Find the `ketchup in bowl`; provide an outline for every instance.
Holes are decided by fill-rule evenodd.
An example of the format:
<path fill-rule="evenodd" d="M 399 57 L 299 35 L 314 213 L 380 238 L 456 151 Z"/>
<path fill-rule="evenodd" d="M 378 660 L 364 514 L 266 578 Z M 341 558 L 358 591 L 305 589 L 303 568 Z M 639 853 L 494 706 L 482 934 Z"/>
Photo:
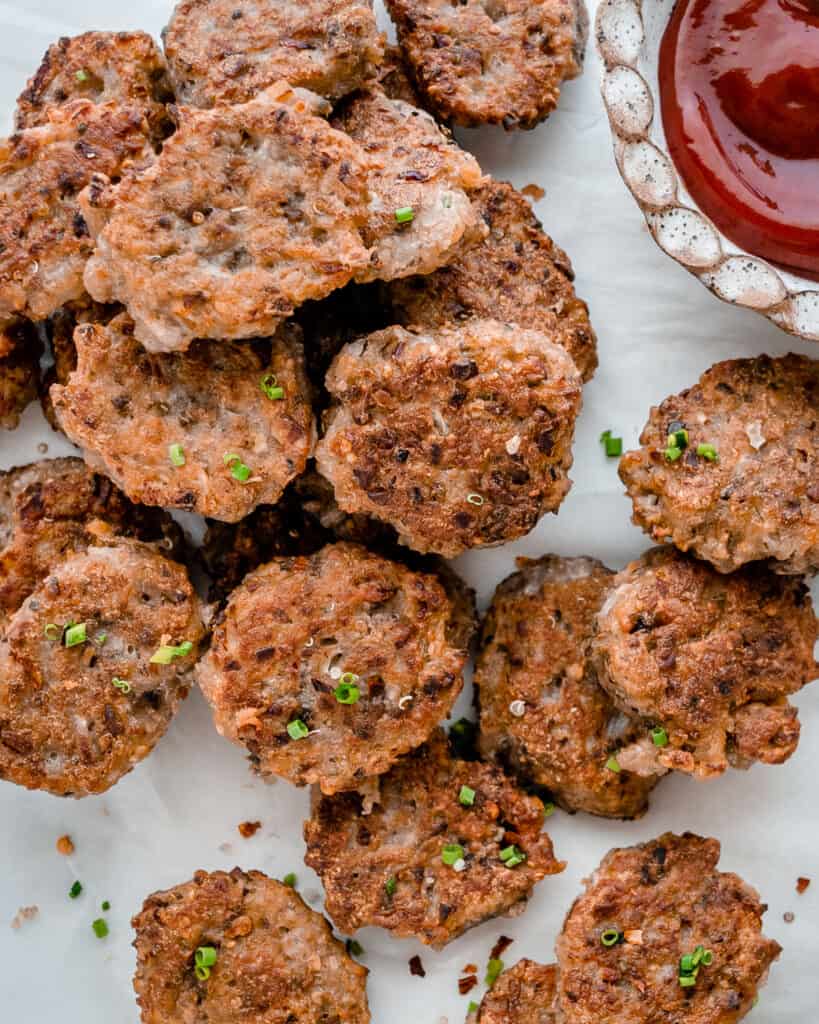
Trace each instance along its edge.
<path fill-rule="evenodd" d="M 661 43 L 659 68 L 662 114 L 669 152 L 696 204 L 731 241 L 748 251 L 803 276 L 819 281 L 819 0 L 678 0 Z"/>

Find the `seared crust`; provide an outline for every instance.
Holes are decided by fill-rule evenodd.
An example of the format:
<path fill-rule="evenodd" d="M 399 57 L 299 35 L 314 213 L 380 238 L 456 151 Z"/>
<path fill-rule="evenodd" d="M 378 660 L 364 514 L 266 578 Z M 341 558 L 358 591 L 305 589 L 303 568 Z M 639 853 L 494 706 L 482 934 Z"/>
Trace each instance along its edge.
<path fill-rule="evenodd" d="M 310 298 L 320 298 L 339 287 L 368 265 L 369 255 L 358 232 L 368 218 L 367 162 L 359 146 L 315 115 L 328 107 L 316 96 L 280 82 L 244 105 L 218 107 L 210 111 L 178 108 L 178 128 L 150 169 L 128 177 L 114 190 L 97 178 L 82 200 L 98 245 L 84 275 L 87 289 L 99 302 L 123 301 L 135 322 L 137 338 L 151 351 L 185 350 L 194 338 L 238 339 L 270 336 L 295 307 Z"/>
<path fill-rule="evenodd" d="M 554 1005 L 557 982 L 557 965 L 543 965 L 525 958 L 512 967 L 503 971 L 493 986 L 484 996 L 477 1011 L 468 1018 L 469 1024 L 557 1024 L 557 1015 Z"/>
<path fill-rule="evenodd" d="M 696 385 L 654 407 L 640 439 L 642 448 L 623 455 L 619 473 L 634 504 L 633 520 L 657 541 L 667 541 L 712 563 L 718 571 L 728 573 L 753 560 L 767 560 L 775 572 L 796 573 L 819 570 L 819 361 L 792 354 L 774 359 L 767 356 L 720 362 L 707 371 Z M 688 449 L 674 462 L 664 457 L 671 428 L 688 430 Z M 700 443 L 712 444 L 719 455 L 714 463 L 696 455 Z"/>
<path fill-rule="evenodd" d="M 136 933 L 137 968 L 134 981 L 143 1024 L 288 1024 L 370 1024 L 365 987 L 368 970 L 348 957 L 323 917 L 310 909 L 294 890 L 256 871 L 244 872 L 237 868 L 229 873 L 197 871 L 191 881 L 149 896 L 132 922 Z M 207 981 L 199 981 L 194 970 L 195 951 L 200 945 L 214 948 L 218 956 Z"/>
<path fill-rule="evenodd" d="M 46 51 L 40 66 L 17 101 L 15 125 L 18 130 L 48 124 L 52 111 L 76 99 L 88 100 L 95 104 L 113 103 L 116 108 L 132 110 L 148 122 L 155 145 L 163 140 L 172 128 L 166 105 L 174 99 L 164 57 L 151 36 L 143 32 L 88 32 L 72 38 L 63 37 Z"/>
<path fill-rule="evenodd" d="M 400 937 L 415 937 L 437 949 L 485 919 L 522 909 L 535 884 L 547 875 L 559 873 L 566 866 L 554 858 L 551 840 L 541 831 L 544 817 L 542 802 L 524 794 L 495 767 L 451 759 L 443 732 L 436 730 L 428 744 L 402 760 L 378 781 L 372 809 L 362 817 L 364 798 L 358 792 L 319 798 L 304 829 L 307 846 L 306 863 L 320 875 L 325 889 L 325 905 L 338 929 L 350 933 L 368 924 L 383 927 Z M 459 870 L 442 862 L 442 848 L 450 843 L 462 846 L 464 866 Z M 509 869 L 500 858 L 500 850 L 514 844 L 527 855 L 525 862 Z M 464 784 L 476 791 L 474 806 L 464 807 L 458 796 Z M 388 879 L 396 880 L 392 895 L 387 888 Z"/>
<path fill-rule="evenodd" d="M 374 78 L 383 53 L 383 39 L 378 31 L 371 0 L 242 0 L 183 0 L 176 7 L 162 38 L 180 103 L 207 108 L 220 104 L 244 103 L 278 80 L 287 80 L 291 85 L 307 88 L 334 101 Z"/>
<path fill-rule="evenodd" d="M 518 559 L 518 571 L 499 585 L 484 622 L 475 678 L 480 707 L 480 750 L 484 756 L 494 758 L 528 783 L 547 788 L 564 808 L 570 811 L 580 810 L 609 817 L 634 818 L 644 814 L 655 778 L 645 778 L 627 771 L 613 772 L 605 766 L 612 754 L 646 734 L 646 725 L 618 710 L 598 683 L 586 660 L 585 647 L 594 629 L 595 617 L 613 580 L 613 573 L 595 559 L 548 556 L 535 560 Z"/>
<path fill-rule="evenodd" d="M 16 428 L 23 412 L 37 396 L 39 380 L 39 365 L 42 347 L 36 327 L 28 321 L 18 319 L 0 327 L 0 429 L 11 430 Z"/>
<path fill-rule="evenodd" d="M 346 346 L 332 364 L 326 383 L 335 403 L 325 417 L 326 434 L 317 447 L 318 470 L 333 483 L 338 504 L 348 512 L 361 512 L 392 524 L 404 544 L 420 552 L 432 551 L 451 558 L 469 548 L 503 543 L 528 533 L 544 513 L 556 510 L 570 488 L 571 442 L 581 399 L 581 380 L 570 357 L 541 334 L 490 321 L 470 321 L 460 326 L 416 334 L 395 326 Z"/>
<path fill-rule="evenodd" d="M 224 616 L 215 629 L 211 649 L 198 668 L 198 681 L 214 712 L 215 725 L 222 735 L 247 747 L 255 770 L 264 775 L 278 774 L 299 785 L 318 783 L 326 794 L 353 788 L 367 777 L 385 772 L 400 755 L 424 742 L 437 722 L 447 716 L 461 688 L 465 652 L 450 643 L 451 604 L 436 578 L 414 572 L 351 544 L 329 545 L 310 557 L 278 558 L 247 576 L 229 600 Z M 354 673 L 361 697 L 356 704 L 341 704 L 333 694 L 343 673 Z M 291 739 L 287 725 L 299 720 L 311 731 L 308 737 Z"/>
<path fill-rule="evenodd" d="M 82 324 L 74 334 L 79 362 L 67 385 L 52 387 L 52 398 L 59 422 L 69 437 L 83 449 L 87 464 L 107 474 L 133 500 L 149 505 L 184 509 L 235 523 L 261 503 L 275 504 L 288 482 L 304 469 L 315 440 L 315 431 L 300 342 L 291 334 L 249 344 L 196 341 L 186 353 L 151 355 L 135 340 L 133 320 L 125 313 L 106 324 Z M 260 386 L 271 375 L 283 390 L 283 398 L 271 401 Z M 234 478 L 231 470 L 241 460 L 253 473 L 245 483 Z M 169 455 L 174 444 L 183 448 L 184 465 L 176 466 Z"/>
<path fill-rule="evenodd" d="M 5 472 L 0 472 L 0 635 L 8 618 L 61 561 L 105 539 L 105 532 L 135 537 L 153 545 L 170 557 L 178 557 L 182 542 L 182 532 L 167 513 L 133 505 L 106 477 L 90 472 L 79 458 L 61 458 L 41 461 Z"/>
<path fill-rule="evenodd" d="M 649 772 L 674 769 L 706 777 L 723 773 L 729 764 L 745 768 L 753 759 L 774 764 L 784 762 L 795 750 L 800 733 L 796 712 L 785 699 L 816 677 L 813 653 L 818 628 L 807 587 L 800 577 L 777 576 L 757 564 L 724 577 L 713 569 L 668 547 L 651 550 L 616 576 L 599 615 L 590 653 L 599 679 L 619 707 L 667 730 L 668 746 L 656 747 L 648 737 L 617 755 L 621 767 Z"/>
<path fill-rule="evenodd" d="M 360 144 L 370 160 L 371 211 L 361 237 L 372 252 L 369 269 L 357 276 L 359 280 L 403 278 L 412 274 L 429 274 L 451 261 L 458 251 L 484 239 L 488 230 L 467 193 L 476 188 L 483 178 L 477 160 L 459 148 L 430 115 L 402 101 L 389 99 L 378 87 L 355 93 L 335 114 L 332 123 Z M 397 211 L 412 210 L 412 221 L 399 224 Z"/>
<path fill-rule="evenodd" d="M 120 539 L 108 546 L 95 546 L 60 563 L 13 615 L 0 642 L 0 777 L 32 789 L 42 789 L 57 795 L 79 797 L 105 791 L 148 755 L 163 734 L 188 688 L 188 682 L 204 632 L 198 600 L 183 567 L 137 541 Z M 191 652 L 167 665 L 149 663 L 162 644 L 192 643 Z M 67 647 L 64 626 L 85 623 L 87 642 Z M 124 681 L 127 693 L 113 685 L 115 679 Z"/>
<path fill-rule="evenodd" d="M 489 180 L 472 193 L 473 204 L 478 208 L 490 234 L 482 243 L 462 253 L 449 265 L 428 276 L 398 281 L 388 287 L 395 320 L 406 326 L 414 324 L 429 328 L 473 317 L 489 317 L 541 331 L 570 354 L 586 381 L 591 379 L 597 366 L 596 336 L 590 324 L 587 304 L 575 295 L 573 267 L 567 255 L 545 234 L 527 199 L 509 184 Z"/>
<path fill-rule="evenodd" d="M 94 246 L 77 198 L 96 172 L 116 179 L 131 162 L 149 159 L 148 124 L 139 112 L 111 104 L 95 104 L 89 100 L 77 100 L 52 110 L 47 124 L 19 132 L 0 142 L 0 320 L 7 320 L 19 315 L 41 321 L 68 302 L 83 296 L 83 270 Z"/>
<path fill-rule="evenodd" d="M 658 1024 L 675 1021 L 690 1024 L 734 1024 L 748 1013 L 773 961 L 779 956 L 781 946 L 761 934 L 763 906 L 756 891 L 735 875 L 716 871 L 721 845 L 714 839 L 704 839 L 689 833 L 679 836 L 668 833 L 651 842 L 629 848 L 611 850 L 571 908 L 557 943 L 559 1019 L 567 1024 L 598 1024 L 602 1021 L 616 1021 L 620 1024 Z M 680 958 L 693 953 L 699 944 L 713 953 L 713 963 L 700 969 L 694 986 L 684 987 L 679 984 Z M 600 935 L 609 928 L 625 933 L 626 939 L 608 948 L 602 944 Z"/>
<path fill-rule="evenodd" d="M 533 128 L 556 108 L 562 83 L 581 74 L 588 24 L 587 14 L 581 0 L 462 0 L 456 5 L 447 0 L 386 0 L 386 5 L 396 25 L 399 40 L 417 86 L 427 103 L 446 119 L 461 125 L 502 124 L 506 129 Z"/>
<path fill-rule="evenodd" d="M 412 106 L 422 108 L 423 103 L 413 83 L 410 71 L 400 48 L 389 43 L 385 48 L 383 60 L 377 71 L 377 83 L 390 99 L 404 101 Z"/>

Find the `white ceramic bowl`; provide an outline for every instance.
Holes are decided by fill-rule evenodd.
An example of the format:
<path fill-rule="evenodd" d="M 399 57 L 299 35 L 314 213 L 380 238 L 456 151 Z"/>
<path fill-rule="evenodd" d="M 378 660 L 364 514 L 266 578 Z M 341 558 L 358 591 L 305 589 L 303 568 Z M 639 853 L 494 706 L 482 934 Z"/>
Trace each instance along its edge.
<path fill-rule="evenodd" d="M 747 253 L 725 237 L 697 208 L 668 155 L 659 104 L 658 59 L 660 40 L 674 7 L 673 0 L 601 0 L 596 19 L 596 44 L 605 67 L 602 91 L 612 130 L 617 165 L 624 180 L 644 214 L 648 226 L 658 245 L 724 301 L 762 313 L 785 331 L 819 342 L 819 285 Z"/>

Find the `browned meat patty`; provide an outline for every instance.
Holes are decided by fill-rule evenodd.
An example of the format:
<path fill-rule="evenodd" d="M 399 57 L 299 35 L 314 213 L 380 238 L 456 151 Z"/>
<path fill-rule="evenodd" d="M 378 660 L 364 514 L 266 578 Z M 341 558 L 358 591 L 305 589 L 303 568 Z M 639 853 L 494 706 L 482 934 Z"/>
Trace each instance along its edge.
<path fill-rule="evenodd" d="M 121 539 L 86 550 L 58 564 L 11 618 L 0 642 L 0 778 L 57 795 L 81 797 L 106 790 L 148 755 L 164 733 L 181 700 L 187 695 L 189 678 L 204 634 L 199 602 L 183 567 L 137 541 Z"/>
<path fill-rule="evenodd" d="M 398 46 L 386 45 L 383 60 L 377 71 L 377 81 L 379 85 L 390 99 L 403 101 L 415 107 L 423 108 L 423 102 L 413 83 L 410 70 L 401 50 Z"/>
<path fill-rule="evenodd" d="M 813 653 L 818 628 L 807 587 L 800 577 L 778 576 L 758 565 L 727 576 L 668 547 L 651 550 L 616 576 L 599 613 L 591 654 L 598 678 L 618 706 L 665 731 L 665 745 L 656 745 L 648 735 L 616 756 L 620 766 L 647 774 L 674 768 L 703 778 L 723 773 L 728 766 L 745 767 L 757 760 L 774 765 L 783 762 L 795 751 L 799 736 L 797 711 L 785 700 L 818 675 Z"/>
<path fill-rule="evenodd" d="M 164 57 L 152 38 L 144 32 L 87 32 L 72 38 L 63 37 L 46 51 L 40 66 L 18 99 L 15 121 L 16 128 L 20 130 L 48 124 L 51 112 L 76 99 L 88 100 L 95 104 L 113 103 L 116 108 L 133 110 L 149 123 L 153 142 L 158 143 L 168 135 L 172 127 L 166 107 L 174 98 Z"/>
<path fill-rule="evenodd" d="M 507 129 L 531 129 L 555 110 L 563 82 L 581 74 L 589 21 L 582 0 L 461 0 L 456 5 L 449 0 L 386 0 L 386 5 L 396 25 L 399 40 L 417 86 L 427 103 L 444 118 L 461 125 L 501 124 Z"/>
<path fill-rule="evenodd" d="M 39 366 L 42 347 L 36 328 L 29 321 L 17 320 L 0 327 L 0 429 L 15 430 L 22 414 L 29 404 L 36 399 L 39 385 Z"/>
<path fill-rule="evenodd" d="M 318 783 L 326 794 L 353 788 L 367 777 L 385 772 L 399 756 L 424 742 L 437 722 L 448 715 L 461 688 L 465 652 L 450 642 L 452 607 L 441 584 L 433 576 L 417 573 L 354 545 L 339 542 L 309 557 L 278 558 L 250 574 L 233 594 L 214 632 L 212 647 L 198 667 L 198 681 L 213 709 L 216 727 L 222 735 L 247 747 L 255 770 L 264 775 L 280 775 L 299 785 Z"/>
<path fill-rule="evenodd" d="M 679 836 L 667 833 L 652 842 L 609 852 L 571 909 L 557 942 L 559 1019 L 566 1024 L 598 1024 L 610 1021 L 624 1024 L 735 1024 L 751 1010 L 759 987 L 764 984 L 770 966 L 779 956 L 781 946 L 761 934 L 763 910 L 757 892 L 736 875 L 716 871 L 721 844 L 689 833 Z M 689 960 L 699 948 L 704 956 L 695 975 Z"/>
<path fill-rule="evenodd" d="M 106 532 L 135 537 L 154 546 L 168 557 L 179 558 L 182 553 L 182 532 L 167 513 L 134 505 L 106 477 L 90 472 L 78 458 L 62 458 L 42 461 L 0 473 L 0 635 L 7 620 L 60 562 L 105 538 Z"/>
<path fill-rule="evenodd" d="M 646 735 L 646 725 L 619 710 L 598 683 L 586 660 L 585 647 L 594 630 L 595 617 L 612 583 L 613 573 L 596 560 L 548 555 L 538 560 L 518 560 L 519 571 L 499 585 L 484 622 L 475 678 L 480 708 L 480 749 L 484 756 L 494 758 L 521 777 L 524 782 L 548 789 L 564 809 L 622 818 L 640 817 L 647 809 L 649 792 L 656 781 L 626 771 L 614 772 L 605 766 L 614 753 Z"/>
<path fill-rule="evenodd" d="M 134 161 L 149 159 L 148 124 L 139 112 L 111 104 L 95 104 L 89 100 L 77 100 L 52 110 L 47 124 L 21 131 L 0 142 L 0 320 L 6 321 L 19 315 L 41 321 L 65 304 L 83 296 L 83 271 L 94 246 L 77 198 L 96 172 L 115 179 Z"/>
<path fill-rule="evenodd" d="M 774 572 L 795 573 L 819 570 L 819 361 L 792 354 L 774 359 L 764 356 L 720 362 L 704 373 L 697 384 L 655 407 L 640 438 L 641 448 L 623 455 L 619 473 L 633 502 L 633 520 L 657 541 L 667 541 L 712 563 L 718 571 L 728 573 L 754 560 L 768 560 Z M 683 444 L 672 443 L 669 435 L 675 435 Z"/>
<path fill-rule="evenodd" d="M 493 986 L 484 996 L 478 1009 L 468 1017 L 468 1024 L 557 1024 L 558 1018 L 554 1005 L 557 983 L 557 965 L 543 965 L 524 958 L 511 968 L 503 971 Z"/>
<path fill-rule="evenodd" d="M 368 266 L 369 256 L 358 231 L 368 220 L 368 161 L 358 145 L 315 115 L 327 112 L 328 105 L 313 94 L 279 83 L 245 104 L 205 110 L 179 108 L 179 126 L 151 168 L 128 177 L 113 190 L 98 178 L 84 196 L 84 207 L 98 247 L 85 273 L 86 288 L 98 302 L 122 301 L 135 321 L 137 338 L 151 351 L 185 350 L 194 338 L 238 339 L 271 335 L 282 320 L 307 299 L 323 297 Z"/>
<path fill-rule="evenodd" d="M 377 28 L 371 0 L 181 0 L 163 34 L 165 49 L 180 103 L 209 109 L 217 104 L 242 104 L 282 78 L 335 101 L 374 77 L 383 52 L 383 40 Z"/>
<path fill-rule="evenodd" d="M 460 326 L 416 334 L 396 326 L 347 345 L 333 363 L 326 384 L 335 402 L 325 417 L 326 434 L 317 447 L 317 467 L 333 484 L 339 506 L 349 512 L 361 512 L 393 525 L 404 544 L 420 552 L 432 551 L 451 558 L 469 548 L 503 543 L 528 533 L 544 513 L 556 510 L 568 491 L 574 423 L 581 404 L 581 380 L 570 357 L 539 332 L 510 327 L 495 321 L 472 320 Z"/>
<path fill-rule="evenodd" d="M 413 936 L 437 949 L 487 918 L 522 910 L 535 884 L 548 875 L 559 873 L 566 866 L 554 858 L 551 840 L 541 830 L 544 818 L 543 804 L 536 798 L 525 795 L 495 767 L 451 759 L 444 734 L 438 729 L 427 744 L 404 759 L 378 780 L 371 810 L 364 815 L 364 797 L 357 792 L 319 798 L 305 827 L 306 863 L 320 875 L 325 889 L 325 906 L 337 927 L 348 934 L 366 925 L 378 925 L 401 937 Z"/>
<path fill-rule="evenodd" d="M 553 342 L 563 347 L 572 357 L 585 380 L 591 379 L 597 366 L 596 336 L 590 324 L 587 304 L 576 296 L 573 285 L 574 273 L 569 258 L 544 232 L 527 199 L 508 183 L 488 181 L 471 195 L 490 233 L 482 243 L 458 255 L 450 265 L 428 276 L 396 281 L 388 289 L 395 321 L 406 326 L 414 324 L 429 328 L 475 316 L 493 318 L 543 332 Z"/>
<path fill-rule="evenodd" d="M 51 396 L 59 422 L 69 437 L 82 448 L 89 466 L 107 474 L 131 499 L 149 505 L 186 509 L 234 523 L 263 503 L 275 504 L 288 482 L 304 469 L 316 439 L 300 340 L 292 332 L 252 344 L 197 341 L 184 353 L 150 354 L 135 340 L 133 320 L 125 313 L 106 324 L 81 324 L 74 336 L 79 361 L 66 386 L 54 386 Z"/>
<path fill-rule="evenodd" d="M 370 161 L 371 206 L 369 219 L 361 235 L 372 252 L 369 270 L 357 276 L 361 280 L 402 278 L 412 274 L 428 274 L 451 262 L 459 250 L 482 240 L 488 232 L 477 206 L 473 206 L 468 193 L 481 184 L 482 176 L 477 160 L 459 148 L 430 115 L 402 101 L 389 99 L 378 87 L 356 93 L 335 112 L 332 124 L 349 135 L 364 149 Z"/>
<path fill-rule="evenodd" d="M 349 957 L 323 917 L 309 908 L 294 890 L 256 871 L 244 872 L 237 868 L 229 873 L 197 871 L 192 880 L 148 897 L 132 922 L 136 935 L 137 967 L 134 983 L 143 1024 L 272 1024 L 370 1024 L 366 990 L 367 970 Z M 207 977 L 198 976 L 195 956 L 201 947 L 216 952 Z"/>

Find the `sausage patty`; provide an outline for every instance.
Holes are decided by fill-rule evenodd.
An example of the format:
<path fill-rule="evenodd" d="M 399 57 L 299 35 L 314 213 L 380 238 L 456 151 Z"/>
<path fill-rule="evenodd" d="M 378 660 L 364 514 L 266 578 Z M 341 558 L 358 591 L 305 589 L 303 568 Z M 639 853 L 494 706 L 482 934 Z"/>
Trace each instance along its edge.
<path fill-rule="evenodd" d="M 535 884 L 547 875 L 559 873 L 566 866 L 554 858 L 551 840 L 543 831 L 544 809 L 539 799 L 525 795 L 495 767 L 451 758 L 444 733 L 437 729 L 428 744 L 402 760 L 378 780 L 371 810 L 359 792 L 319 798 L 305 827 L 306 863 L 320 875 L 325 889 L 325 906 L 337 927 L 348 934 L 368 924 L 384 927 L 399 937 L 414 936 L 437 949 L 488 918 L 522 909 Z"/>
<path fill-rule="evenodd" d="M 557 983 L 557 965 L 543 965 L 531 960 L 523 959 L 509 969 L 503 971 L 483 998 L 477 1010 L 468 1017 L 468 1024 L 558 1024 L 557 1012 L 554 1006 Z"/>
<path fill-rule="evenodd" d="M 0 429 L 11 430 L 16 428 L 25 409 L 36 398 L 39 380 L 39 366 L 42 347 L 36 328 L 29 321 L 16 320 L 0 327 Z"/>
<path fill-rule="evenodd" d="M 382 55 L 383 41 L 378 31 L 371 0 L 182 0 L 176 7 L 162 38 L 180 103 L 209 109 L 217 104 L 243 103 L 282 78 L 335 101 L 374 77 Z"/>
<path fill-rule="evenodd" d="M 721 844 L 689 833 L 679 836 L 668 833 L 648 843 L 609 852 L 570 911 L 557 942 L 559 1019 L 567 1024 L 599 1024 L 602 1020 L 628 1024 L 657 1024 L 674 1021 L 689 1024 L 734 1024 L 748 1013 L 773 961 L 779 956 L 781 946 L 761 934 L 763 910 L 757 892 L 736 875 L 716 871 Z"/>
<path fill-rule="evenodd" d="M 619 473 L 633 502 L 633 520 L 657 541 L 667 541 L 712 563 L 718 571 L 728 573 L 753 560 L 768 560 L 773 571 L 791 573 L 819 570 L 819 361 L 793 354 L 774 359 L 764 356 L 720 362 L 708 370 L 695 385 L 654 408 L 640 438 L 641 448 L 623 455 Z"/>
<path fill-rule="evenodd" d="M 214 632 L 212 647 L 198 667 L 199 684 L 212 706 L 218 732 L 248 748 L 255 770 L 264 775 L 279 774 L 298 785 L 318 783 L 326 794 L 353 788 L 365 778 L 385 772 L 400 755 L 424 742 L 437 722 L 447 716 L 461 688 L 465 652 L 450 642 L 451 604 L 438 580 L 344 542 L 307 557 L 279 558 L 249 574 L 233 594 Z"/>
<path fill-rule="evenodd" d="M 256 871 L 244 872 L 237 868 L 229 873 L 197 871 L 191 881 L 149 896 L 132 922 L 136 933 L 137 968 L 134 981 L 143 1024 L 292 1024 L 369 1024 L 370 1018 L 365 988 L 368 970 L 349 957 L 323 917 L 309 908 L 294 890 Z M 197 970 L 197 950 L 209 950 L 206 959 L 216 961 Z"/>
<path fill-rule="evenodd" d="M 386 5 L 396 25 L 399 42 L 410 65 L 417 87 L 427 103 L 443 117 L 462 125 L 502 124 L 506 129 L 531 129 L 556 109 L 562 83 L 581 74 L 589 21 L 582 0 L 461 0 L 456 5 L 449 0 L 386 0 Z"/>
<path fill-rule="evenodd" d="M 658 746 L 648 735 L 616 756 L 621 767 L 650 772 L 673 769 L 708 777 L 724 772 L 728 764 L 746 768 L 753 760 L 780 764 L 794 752 L 800 735 L 796 711 L 785 699 L 811 681 L 818 671 L 812 655 L 818 629 L 807 587 L 800 577 L 777 576 L 758 564 L 727 576 L 668 547 L 647 552 L 615 577 L 598 617 L 590 653 L 599 679 L 619 707 L 664 731 L 664 741 Z"/>
<path fill-rule="evenodd" d="M 395 322 L 408 326 L 413 324 L 429 328 L 474 317 L 491 317 L 543 332 L 551 341 L 563 347 L 573 359 L 585 380 L 591 379 L 597 366 L 596 336 L 591 326 L 587 304 L 576 296 L 573 285 L 574 273 L 569 257 L 546 234 L 526 198 L 509 184 L 488 180 L 470 195 L 488 230 L 488 237 L 481 243 L 457 255 L 449 265 L 425 277 L 415 277 L 394 282 L 388 290 Z"/>
<path fill-rule="evenodd" d="M 178 508 L 236 522 L 261 503 L 276 503 L 288 482 L 304 469 L 316 438 L 299 332 L 282 332 L 273 340 L 239 343 L 196 341 L 185 353 L 149 354 L 134 337 L 134 322 L 124 313 L 106 324 L 83 324 L 74 332 L 79 364 L 66 386 L 53 386 L 51 396 L 58 419 L 69 438 L 82 447 L 87 464 L 108 474 L 132 500 L 149 505 Z"/>
<path fill-rule="evenodd" d="M 644 724 L 617 709 L 586 663 L 585 647 L 594 629 L 595 618 L 614 577 L 598 560 L 548 555 L 536 561 L 518 560 L 519 571 L 500 583 L 484 622 L 475 679 L 480 705 L 480 748 L 483 756 L 492 757 L 516 773 L 524 782 L 547 788 L 563 807 L 611 817 L 633 818 L 644 814 L 655 778 L 645 778 L 627 771 L 613 772 L 607 766 L 610 757 L 623 746 L 636 741 L 647 733 Z"/>
<path fill-rule="evenodd" d="M 107 790 L 149 753 L 164 733 L 181 700 L 187 695 L 188 682 L 204 632 L 198 600 L 183 567 L 137 541 L 119 539 L 108 544 L 92 547 L 58 564 L 10 619 L 0 643 L 0 777 L 32 789 L 42 789 L 57 795 L 81 797 Z"/>
<path fill-rule="evenodd" d="M 86 269 L 85 284 L 92 297 L 103 302 L 122 301 L 135 321 L 137 338 L 151 351 L 185 350 L 194 338 L 238 339 L 270 336 L 301 302 L 328 294 L 368 266 L 369 255 L 358 232 L 368 218 L 367 160 L 358 145 L 317 116 L 329 107 L 315 95 L 280 82 L 245 104 L 204 110 L 179 108 L 178 127 L 151 168 L 128 177 L 115 189 L 97 177 L 82 201 L 98 246 Z"/>

